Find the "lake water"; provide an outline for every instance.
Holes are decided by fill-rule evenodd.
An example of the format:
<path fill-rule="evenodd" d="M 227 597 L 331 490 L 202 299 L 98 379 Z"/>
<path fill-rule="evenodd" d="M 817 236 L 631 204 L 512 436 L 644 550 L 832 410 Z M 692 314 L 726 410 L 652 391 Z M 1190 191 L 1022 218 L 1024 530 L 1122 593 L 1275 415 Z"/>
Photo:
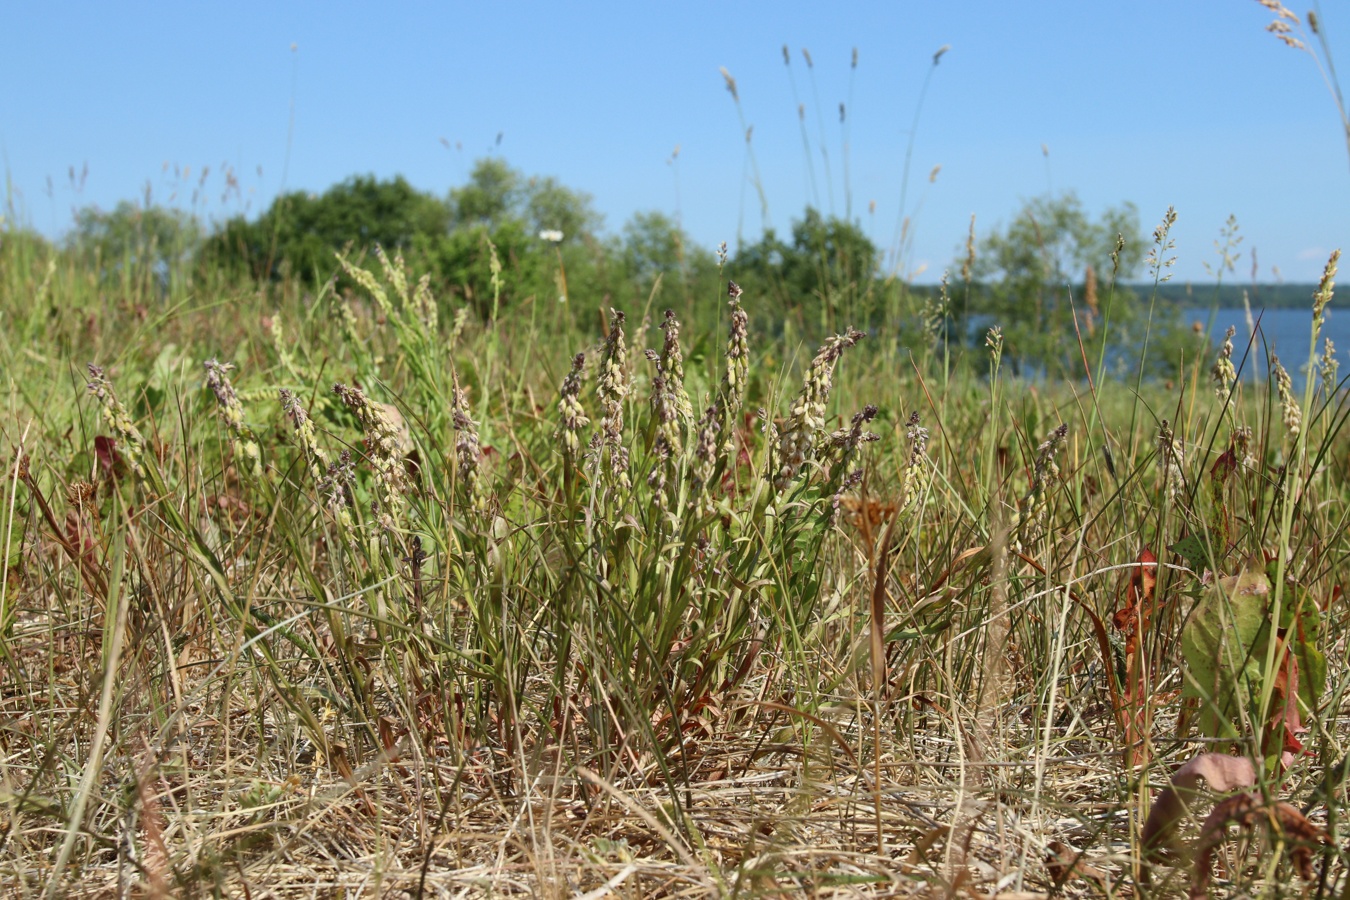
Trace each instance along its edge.
<path fill-rule="evenodd" d="M 1311 312 L 1310 308 L 1252 309 L 1251 316 L 1256 328 L 1255 340 L 1251 342 L 1251 351 L 1242 372 L 1244 379 L 1263 379 L 1268 371 L 1267 349 L 1279 357 L 1295 383 L 1296 391 L 1301 392 L 1303 388 L 1311 327 Z M 1208 331 L 1214 343 L 1220 342 L 1228 325 L 1235 326 L 1233 363 L 1240 367 L 1252 334 L 1245 309 L 1185 307 L 1182 312 L 1186 323 L 1198 323 Z M 1316 350 L 1321 354 L 1325 338 L 1332 341 L 1338 359 L 1350 363 L 1345 357 L 1350 348 L 1350 309 L 1330 309 L 1325 310 L 1325 319 Z"/>

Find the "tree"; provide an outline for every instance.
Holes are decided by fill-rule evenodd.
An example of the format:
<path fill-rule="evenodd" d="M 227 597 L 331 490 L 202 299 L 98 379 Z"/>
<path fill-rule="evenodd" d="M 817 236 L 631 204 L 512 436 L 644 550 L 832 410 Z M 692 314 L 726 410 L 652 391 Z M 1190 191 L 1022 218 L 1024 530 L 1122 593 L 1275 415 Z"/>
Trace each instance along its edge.
<path fill-rule="evenodd" d="M 994 231 L 980 242 L 971 285 L 955 284 L 952 289 L 956 321 L 964 321 L 965 297 L 971 298 L 969 311 L 1004 330 L 1006 356 L 1013 365 L 1061 369 L 1081 376 L 1084 365 L 1077 341 L 1080 335 L 1093 366 L 1108 344 L 1118 349 L 1132 347 L 1143 337 L 1139 299 L 1122 284 L 1138 272 L 1146 249 L 1136 208 L 1128 203 L 1107 210 L 1095 221 L 1086 214 L 1077 195 L 1070 192 L 1052 197 L 1040 197 L 1026 202 L 1007 227 Z M 1172 329 L 1174 315 L 1164 308 L 1154 323 L 1155 333 Z M 1120 364 L 1124 358 L 1118 353 L 1113 358 Z"/>
<path fill-rule="evenodd" d="M 418 238 L 445 235 L 450 223 L 450 211 L 445 203 L 432 195 L 418 191 L 400 176 L 384 181 L 372 176 L 354 176 L 330 188 L 320 196 L 296 191 L 278 197 L 260 218 L 251 223 L 241 217 L 230 220 L 207 242 L 203 255 L 212 264 L 241 268 L 256 277 L 274 279 L 290 274 L 314 283 L 330 276 L 336 268 L 334 253 L 349 245 L 362 252 L 378 243 L 390 252 L 411 250 Z"/>
<path fill-rule="evenodd" d="M 561 231 L 563 241 L 584 239 L 593 236 L 601 228 L 602 218 L 594 209 L 591 195 L 562 186 L 554 177 L 540 176 L 528 178 L 499 158 L 489 157 L 475 163 L 468 183 L 450 192 L 449 205 L 452 212 L 452 224 L 456 227 L 486 226 L 493 230 L 507 221 L 519 222 L 534 235 L 542 231 Z"/>
<path fill-rule="evenodd" d="M 451 190 L 449 203 L 454 223 L 458 226 L 480 225 L 495 226 L 509 216 L 519 203 L 521 175 L 504 161 L 497 158 L 484 158 L 476 162 L 466 185 Z"/>
<path fill-rule="evenodd" d="M 845 325 L 866 321 L 874 312 L 871 307 L 878 271 L 879 254 L 873 244 L 856 224 L 834 217 L 825 218 L 816 209 L 808 208 L 803 218 L 793 223 L 791 244 L 780 241 L 773 229 L 766 230 L 759 242 L 742 249 L 736 254 L 733 270 L 746 289 L 773 298 L 784 311 L 801 315 L 809 322 L 818 319 L 822 330 L 837 330 Z"/>
<path fill-rule="evenodd" d="M 158 206 L 142 207 L 129 201 L 121 201 L 109 212 L 93 206 L 76 211 L 74 227 L 66 239 L 67 247 L 102 277 L 149 277 L 162 289 L 167 288 L 172 272 L 195 252 L 201 237 L 201 228 L 194 216 L 182 210 Z"/>
<path fill-rule="evenodd" d="M 447 205 L 450 212 L 450 230 L 420 245 L 434 271 L 446 287 L 474 305 L 481 315 L 490 315 L 494 306 L 490 259 L 494 248 L 503 270 L 501 293 L 495 305 L 499 310 L 522 298 L 561 295 L 564 271 L 569 289 L 601 283 L 607 249 L 595 236 L 603 222 L 589 195 L 566 187 L 551 177 L 528 177 L 496 157 L 476 161 L 467 183 L 450 191 Z"/>

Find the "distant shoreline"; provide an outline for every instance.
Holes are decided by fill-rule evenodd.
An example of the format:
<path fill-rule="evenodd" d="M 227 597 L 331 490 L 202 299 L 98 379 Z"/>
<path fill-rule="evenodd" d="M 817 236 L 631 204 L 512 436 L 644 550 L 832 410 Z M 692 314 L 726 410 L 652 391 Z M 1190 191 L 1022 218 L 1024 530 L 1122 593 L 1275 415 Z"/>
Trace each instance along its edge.
<path fill-rule="evenodd" d="M 1176 282 L 1167 282 L 1157 286 L 1157 296 L 1159 300 L 1182 307 L 1211 308 L 1222 310 L 1244 310 L 1244 293 L 1253 311 L 1263 309 L 1311 309 L 1313 295 L 1318 287 L 1317 283 L 1303 283 L 1211 284 Z M 1130 291 L 1137 299 L 1146 300 L 1153 296 L 1155 285 L 1151 282 L 1130 282 L 1121 284 L 1122 289 Z M 1350 282 L 1334 293 L 1329 308 L 1350 308 Z M 937 285 L 915 285 L 919 290 L 936 291 Z M 1099 283 L 1099 296 L 1105 293 L 1105 288 Z M 1076 293 L 1082 285 L 1075 285 Z"/>
<path fill-rule="evenodd" d="M 1157 286 L 1157 298 L 1182 306 L 1244 310 L 1244 293 L 1252 309 L 1311 309 L 1313 295 L 1317 289 L 1317 283 L 1300 283 L 1212 284 L 1167 282 Z M 1136 282 L 1123 285 L 1138 296 L 1147 298 L 1153 294 L 1154 286 L 1151 282 Z M 1334 294 L 1330 306 L 1334 308 L 1350 308 L 1350 288 Z"/>

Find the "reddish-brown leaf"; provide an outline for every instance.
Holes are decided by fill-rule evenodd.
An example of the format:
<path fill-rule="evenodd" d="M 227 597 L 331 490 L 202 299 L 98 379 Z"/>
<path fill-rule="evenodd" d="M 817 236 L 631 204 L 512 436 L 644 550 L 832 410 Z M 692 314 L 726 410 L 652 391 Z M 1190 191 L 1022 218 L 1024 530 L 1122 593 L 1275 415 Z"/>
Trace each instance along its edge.
<path fill-rule="evenodd" d="M 1146 547 L 1139 555 L 1138 564 L 1131 569 L 1125 593 L 1125 604 L 1113 615 L 1113 624 L 1125 634 L 1125 659 L 1126 681 L 1124 687 L 1123 708 L 1119 714 L 1124 732 L 1126 765 L 1132 768 L 1147 761 L 1147 742 L 1150 731 L 1154 700 L 1140 649 L 1142 636 L 1147 634 L 1150 620 L 1154 611 L 1154 596 L 1157 580 L 1157 556 Z"/>
<path fill-rule="evenodd" d="M 1178 769 L 1172 778 L 1170 786 L 1159 794 L 1145 823 L 1142 837 L 1145 861 L 1156 862 L 1180 850 L 1176 840 L 1176 831 L 1188 805 L 1195 797 L 1199 780 L 1204 779 L 1210 791 L 1224 793 L 1255 784 L 1255 769 L 1249 759 L 1222 754 L 1206 753 L 1197 756 Z"/>
<path fill-rule="evenodd" d="M 121 474 L 123 467 L 122 459 L 116 448 L 114 438 L 102 435 L 97 435 L 94 440 L 95 454 L 101 470 L 106 477 L 113 477 Z"/>
<path fill-rule="evenodd" d="M 1194 870 L 1189 895 L 1194 900 L 1207 898 L 1214 850 L 1226 840 L 1228 824 L 1235 823 L 1243 830 L 1250 831 L 1262 822 L 1280 833 L 1288 843 L 1290 859 L 1304 881 L 1311 881 L 1314 876 L 1311 863 L 1312 847 L 1327 842 L 1328 836 L 1297 809 L 1284 801 L 1275 801 L 1267 806 L 1262 804 L 1260 794 L 1252 792 L 1235 795 L 1218 803 L 1203 823 L 1197 844 Z"/>
<path fill-rule="evenodd" d="M 1219 457 L 1211 468 L 1211 476 L 1218 486 L 1222 486 L 1237 469 L 1238 465 L 1238 459 L 1231 445 L 1228 450 Z"/>

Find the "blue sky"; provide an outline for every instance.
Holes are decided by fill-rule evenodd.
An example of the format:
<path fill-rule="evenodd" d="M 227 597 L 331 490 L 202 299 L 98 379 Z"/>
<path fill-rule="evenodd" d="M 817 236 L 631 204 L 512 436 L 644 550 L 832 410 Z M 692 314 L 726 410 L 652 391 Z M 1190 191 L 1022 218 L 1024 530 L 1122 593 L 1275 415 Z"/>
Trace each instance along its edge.
<path fill-rule="evenodd" d="M 1350 161 L 1334 103 L 1310 56 L 1288 49 L 1263 30 L 1272 16 L 1255 2 L 1203 0 L 1184 2 L 699 3 L 238 3 L 228 4 L 6 3 L 0 6 L 0 147 L 15 206 L 28 223 L 52 235 L 67 228 L 73 207 L 140 197 L 189 206 L 204 167 L 210 167 L 195 209 L 208 218 L 262 209 L 281 187 L 318 191 L 354 173 L 397 174 L 438 195 L 464 180 L 475 158 L 495 152 L 526 173 L 551 175 L 592 195 L 612 232 L 637 210 L 678 211 L 693 238 L 708 246 L 756 236 L 763 223 L 754 188 L 746 186 L 744 133 L 719 68 L 735 77 L 768 202 L 769 223 L 783 231 L 813 198 L 784 44 L 806 119 L 819 206 L 853 213 L 881 247 L 894 243 L 904 158 L 921 85 L 938 47 L 951 45 L 933 74 L 914 139 L 907 202 L 915 218 L 910 264 L 931 281 L 959 255 L 972 213 L 980 233 L 1010 220 L 1023 199 L 1051 190 L 1076 190 L 1090 212 L 1132 200 L 1147 236 L 1169 205 L 1176 206 L 1177 278 L 1205 281 L 1219 228 L 1234 213 L 1245 237 L 1235 279 L 1248 280 L 1255 246 L 1263 280 L 1315 281 L 1331 248 L 1350 245 Z M 1321 16 L 1333 47 L 1350 47 L 1350 8 L 1328 3 Z M 848 101 L 849 181 L 845 190 L 839 101 Z M 240 191 L 224 199 L 223 163 L 235 171 Z M 826 188 L 821 129 L 832 179 Z"/>

